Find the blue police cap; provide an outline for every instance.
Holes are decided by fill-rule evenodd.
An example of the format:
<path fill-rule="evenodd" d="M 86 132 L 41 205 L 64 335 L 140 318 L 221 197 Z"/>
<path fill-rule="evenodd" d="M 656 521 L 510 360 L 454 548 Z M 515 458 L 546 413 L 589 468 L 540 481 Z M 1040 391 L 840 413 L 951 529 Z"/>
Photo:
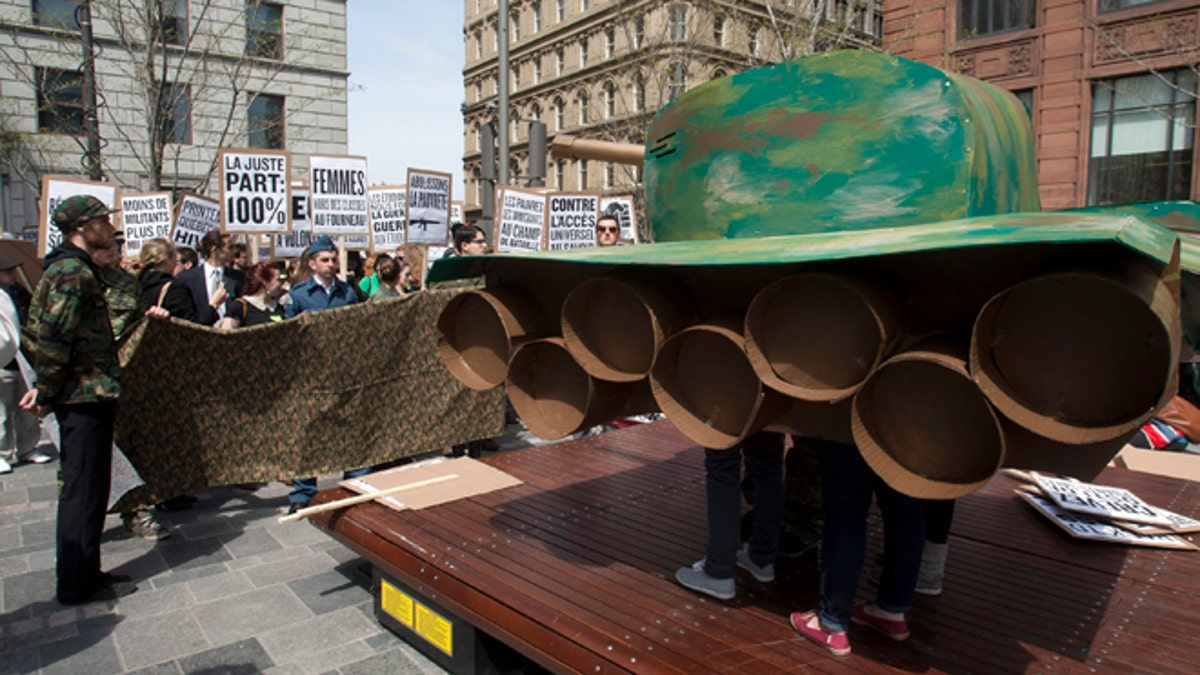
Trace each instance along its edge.
<path fill-rule="evenodd" d="M 309 249 L 309 253 L 314 254 L 318 252 L 337 252 L 337 248 L 331 237 L 327 235 L 323 235 L 312 241 Z"/>

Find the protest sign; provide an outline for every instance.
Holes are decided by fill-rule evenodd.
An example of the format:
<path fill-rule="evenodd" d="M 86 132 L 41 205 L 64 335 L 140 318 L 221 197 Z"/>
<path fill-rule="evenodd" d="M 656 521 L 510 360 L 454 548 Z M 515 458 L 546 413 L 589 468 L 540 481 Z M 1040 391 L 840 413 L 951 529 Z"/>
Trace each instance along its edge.
<path fill-rule="evenodd" d="M 599 195 L 583 193 L 557 193 L 548 197 L 547 250 L 565 250 L 592 247 L 596 246 L 596 223 L 599 212 Z"/>
<path fill-rule="evenodd" d="M 283 258 L 300 257 L 312 242 L 312 225 L 310 215 L 310 200 L 308 187 L 292 187 L 290 194 L 292 230 L 290 234 L 274 235 L 274 255 Z"/>
<path fill-rule="evenodd" d="M 37 250 L 38 256 L 43 258 L 62 242 L 61 232 L 53 223 L 52 218 L 54 211 L 62 200 L 75 195 L 91 195 L 110 208 L 119 206 L 119 191 L 116 185 L 61 176 L 48 175 L 42 177 L 39 217 L 39 228 Z M 115 215 L 112 222 L 117 223 Z"/>
<path fill-rule="evenodd" d="M 223 148 L 218 151 L 221 186 L 221 214 L 223 231 L 233 233 L 285 233 L 291 231 L 288 204 L 290 165 L 290 152 L 281 150 L 229 149 Z"/>
<path fill-rule="evenodd" d="M 273 242 L 274 236 L 269 234 L 257 234 L 256 249 L 257 254 L 255 260 L 256 262 L 267 261 L 271 260 L 274 256 L 273 251 Z"/>
<path fill-rule="evenodd" d="M 125 257 L 134 257 L 138 255 L 144 242 L 153 238 L 170 239 L 172 224 L 172 197 L 170 192 L 149 193 L 121 195 L 121 215 L 125 237 Z"/>
<path fill-rule="evenodd" d="M 345 235 L 340 238 L 340 247 L 345 250 L 370 251 L 371 239 L 370 235 Z"/>
<path fill-rule="evenodd" d="M 384 185 L 368 188 L 368 199 L 370 207 L 371 250 L 377 252 L 392 252 L 406 243 L 405 233 L 406 221 L 406 186 L 394 186 Z"/>
<path fill-rule="evenodd" d="M 362 235 L 365 239 L 369 234 L 367 191 L 367 162 L 365 157 L 319 155 L 310 155 L 310 198 L 313 235 Z"/>
<path fill-rule="evenodd" d="M 544 249 L 544 240 L 546 205 L 546 197 L 531 191 L 524 191 L 509 187 L 502 187 L 497 190 L 496 219 L 495 233 L 490 238 L 494 245 L 494 250 L 500 252 L 536 251 Z"/>
<path fill-rule="evenodd" d="M 1073 537 L 1084 539 L 1133 545 L 1190 550 L 1195 550 L 1195 546 L 1178 536 L 1154 534 L 1140 534 L 1118 526 L 1106 520 L 1061 508 L 1051 499 L 1043 495 L 1028 491 L 1017 491 L 1021 498 L 1054 523 Z"/>
<path fill-rule="evenodd" d="M 1117 488 L 1054 478 L 1034 473 L 1034 477 L 1038 486 L 1046 496 L 1062 509 L 1104 518 L 1168 527 L 1172 524 L 1170 519 L 1156 513 L 1154 509 L 1128 490 Z"/>
<path fill-rule="evenodd" d="M 626 242 L 638 243 L 638 238 L 633 198 L 629 196 L 619 196 L 615 197 L 602 198 L 600 202 L 601 215 L 616 218 L 620 226 L 619 240 Z"/>
<path fill-rule="evenodd" d="M 452 230 L 456 226 L 461 225 L 465 223 L 465 204 L 460 201 L 451 201 L 451 207 L 450 222 Z"/>
<path fill-rule="evenodd" d="M 201 239 L 208 231 L 220 229 L 220 203 L 194 193 L 185 193 L 180 201 L 172 237 L 173 243 L 178 247 L 188 247 L 198 250 L 198 245 Z"/>
<path fill-rule="evenodd" d="M 447 243 L 449 234 L 451 191 L 451 174 L 409 168 L 408 173 L 407 240 L 415 243 L 443 245 Z"/>
<path fill-rule="evenodd" d="M 21 239 L 28 242 L 33 243 L 37 247 L 39 230 L 37 227 L 27 227 L 22 229 L 21 234 Z"/>

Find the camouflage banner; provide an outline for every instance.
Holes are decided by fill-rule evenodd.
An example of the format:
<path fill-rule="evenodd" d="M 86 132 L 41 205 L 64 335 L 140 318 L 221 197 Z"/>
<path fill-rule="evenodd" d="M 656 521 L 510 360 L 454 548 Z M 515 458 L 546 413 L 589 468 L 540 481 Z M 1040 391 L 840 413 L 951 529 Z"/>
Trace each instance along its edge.
<path fill-rule="evenodd" d="M 480 393 L 463 388 L 447 371 L 436 352 L 436 321 L 443 307 L 458 290 L 434 290 L 386 301 L 309 314 L 287 322 L 223 332 L 180 321 L 148 321 L 123 375 L 116 434 L 119 444 L 158 499 L 205 487 L 337 471 L 376 464 L 499 434 L 503 428 L 504 399 L 502 389 Z"/>

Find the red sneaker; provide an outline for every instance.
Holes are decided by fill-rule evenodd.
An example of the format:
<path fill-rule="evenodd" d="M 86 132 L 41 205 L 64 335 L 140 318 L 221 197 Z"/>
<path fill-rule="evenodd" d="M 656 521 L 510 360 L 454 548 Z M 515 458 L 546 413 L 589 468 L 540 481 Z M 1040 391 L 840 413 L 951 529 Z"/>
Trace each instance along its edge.
<path fill-rule="evenodd" d="M 827 632 L 821 627 L 816 610 L 803 613 L 797 612 L 790 614 L 790 622 L 793 628 L 802 636 L 822 646 L 836 656 L 845 656 L 851 654 L 851 649 L 846 632 Z"/>
<path fill-rule="evenodd" d="M 866 603 L 858 603 L 854 608 L 852 618 L 853 623 L 870 627 L 896 641 L 903 641 L 911 637 L 905 619 L 892 620 L 870 614 L 866 610 Z"/>

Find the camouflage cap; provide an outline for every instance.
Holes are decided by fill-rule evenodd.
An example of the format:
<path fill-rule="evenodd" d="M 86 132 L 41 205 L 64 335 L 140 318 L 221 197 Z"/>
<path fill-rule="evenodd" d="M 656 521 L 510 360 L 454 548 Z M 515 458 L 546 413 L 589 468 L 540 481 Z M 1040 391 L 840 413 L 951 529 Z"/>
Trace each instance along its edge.
<path fill-rule="evenodd" d="M 95 197 L 88 195 L 75 195 L 65 199 L 57 205 L 53 214 L 54 224 L 64 233 L 70 232 L 86 223 L 93 218 L 100 217 L 119 211 L 119 209 L 108 207 Z"/>

